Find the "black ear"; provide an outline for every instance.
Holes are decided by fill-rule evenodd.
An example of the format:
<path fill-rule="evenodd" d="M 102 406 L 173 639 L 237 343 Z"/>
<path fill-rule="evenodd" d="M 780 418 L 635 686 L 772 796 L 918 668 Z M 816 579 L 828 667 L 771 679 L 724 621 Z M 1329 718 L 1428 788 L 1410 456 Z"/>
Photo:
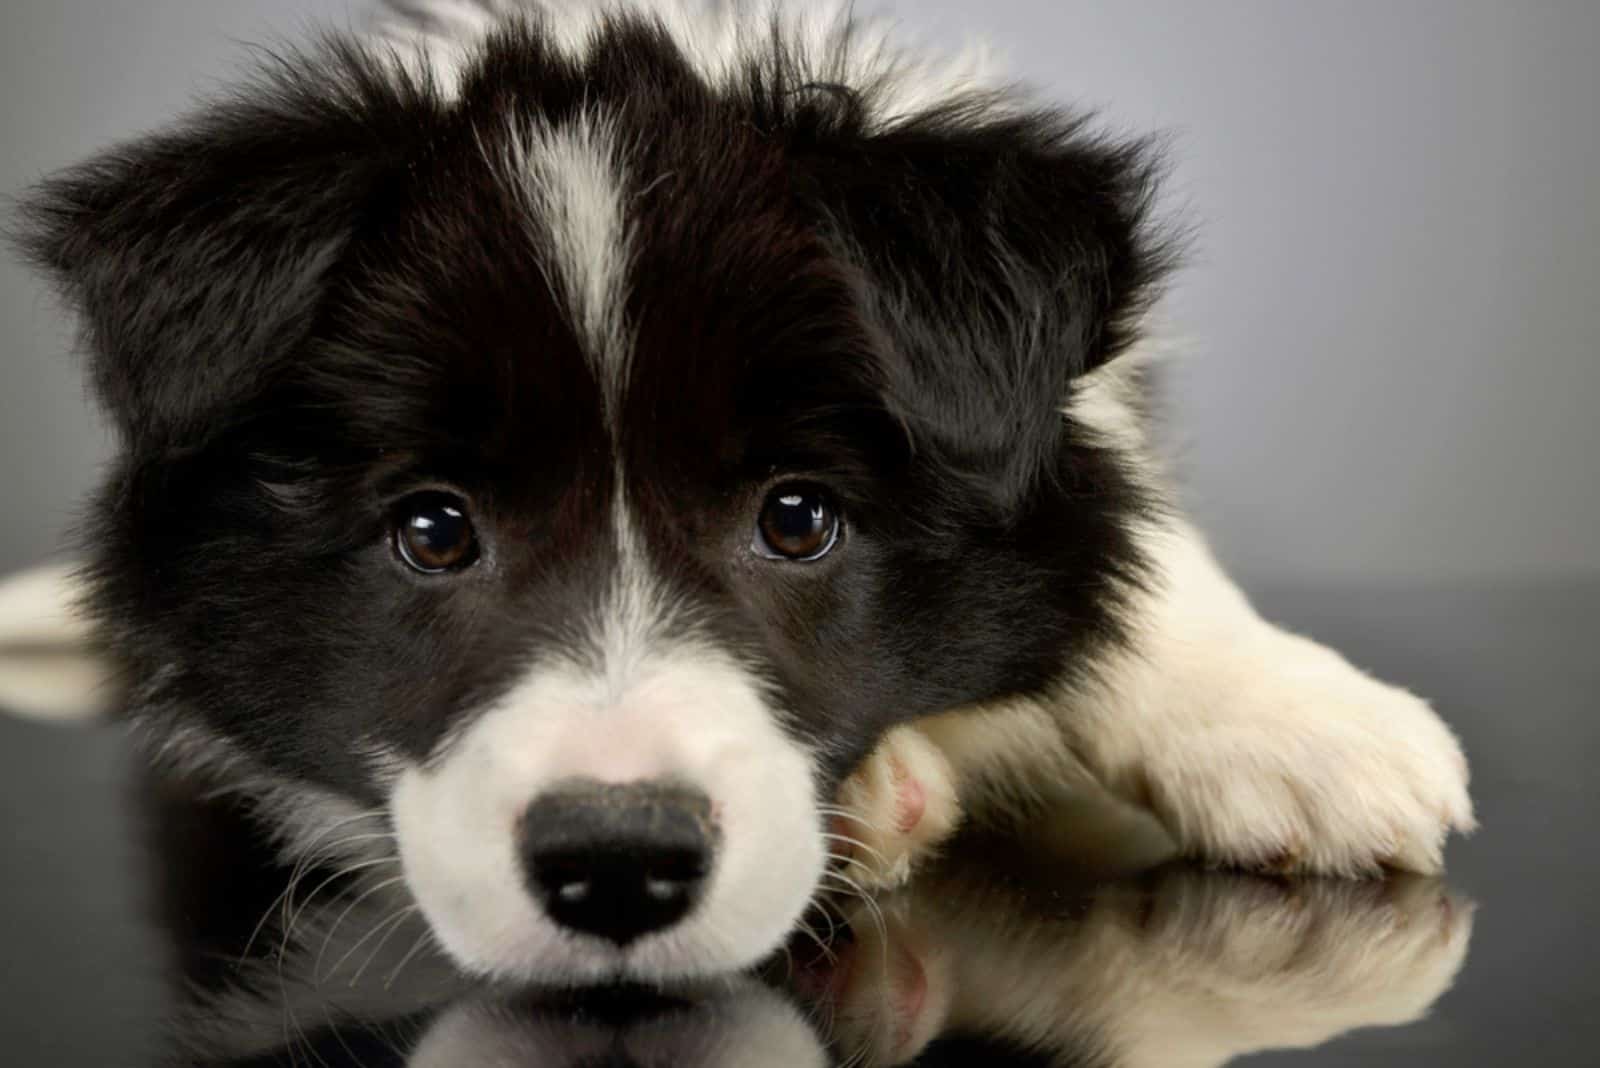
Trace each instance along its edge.
<path fill-rule="evenodd" d="M 1085 120 L 1050 111 L 1016 112 L 995 98 L 974 98 L 876 130 L 844 120 L 817 141 L 823 165 L 818 179 L 847 257 L 862 267 L 862 299 L 870 325 L 880 332 L 890 353 L 885 387 L 891 405 L 920 443 L 987 481 L 1003 499 L 1014 500 L 1047 471 L 1065 430 L 1061 413 L 1074 379 L 1113 358 L 1128 346 L 1174 259 L 1177 243 L 1153 221 L 1153 202 L 1161 158 L 1151 141 L 1114 141 L 1091 132 Z"/>
<path fill-rule="evenodd" d="M 28 258 L 49 273 L 82 321 L 94 390 L 127 439 L 149 444 L 190 445 L 216 420 L 209 418 L 260 386 L 296 348 L 316 314 L 328 274 L 350 237 L 363 199 L 418 124 L 403 121 L 408 108 L 423 106 L 424 94 L 352 47 L 332 45 L 316 56 L 282 60 L 238 97 L 211 107 L 172 130 L 122 147 L 42 183 L 24 200 L 13 236 Z"/>

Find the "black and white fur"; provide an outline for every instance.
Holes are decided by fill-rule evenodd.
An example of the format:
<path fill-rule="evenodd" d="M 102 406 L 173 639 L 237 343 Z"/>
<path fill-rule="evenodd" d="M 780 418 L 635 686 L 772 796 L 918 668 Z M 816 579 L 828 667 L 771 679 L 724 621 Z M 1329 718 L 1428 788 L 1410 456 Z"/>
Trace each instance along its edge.
<path fill-rule="evenodd" d="M 1175 510 L 1149 440 L 1141 323 L 1172 255 L 1152 217 L 1154 153 L 987 78 L 975 64 L 919 61 L 833 4 L 395 2 L 370 38 L 339 37 L 270 63 L 253 81 L 166 132 L 124 146 L 42 185 L 24 208 L 19 239 L 82 317 L 93 383 L 121 447 L 93 507 L 87 600 L 139 726 L 170 754 L 247 793 L 293 855 L 327 848 L 370 819 L 392 829 L 410 890 L 446 950 L 471 972 L 530 981 L 653 980 L 737 969 L 772 951 L 825 879 L 830 842 L 854 849 L 858 878 L 893 883 L 970 810 L 1017 815 L 1060 783 L 1091 785 L 1153 810 L 1182 851 L 1219 863 L 1359 874 L 1387 865 L 1435 870 L 1447 831 L 1472 825 L 1465 764 L 1453 736 L 1424 704 L 1258 618 Z M 525 890 L 512 841 L 519 814 L 549 786 L 573 778 L 687 782 L 711 798 L 721 844 L 705 898 L 683 922 L 621 948 L 556 928 Z M 482 557 L 459 575 L 417 576 L 396 561 L 388 521 L 405 494 L 440 487 L 470 502 Z M 750 551 L 754 520 L 770 487 L 797 477 L 827 487 L 845 516 L 839 546 L 813 563 L 772 561 Z"/>

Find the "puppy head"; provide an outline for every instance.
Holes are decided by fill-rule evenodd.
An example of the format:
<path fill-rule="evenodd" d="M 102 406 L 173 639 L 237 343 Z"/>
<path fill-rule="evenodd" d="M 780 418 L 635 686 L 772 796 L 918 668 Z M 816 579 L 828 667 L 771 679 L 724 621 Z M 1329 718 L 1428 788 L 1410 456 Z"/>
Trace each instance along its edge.
<path fill-rule="evenodd" d="M 1141 148 L 1092 137 L 1077 120 L 996 94 L 930 89 L 905 62 L 838 19 L 819 35 L 785 19 L 734 24 L 611 12 L 582 32 L 529 15 L 452 44 L 449 64 L 337 42 L 281 66 L 189 122 L 47 182 L 26 211 L 21 240 L 83 317 L 93 384 L 122 438 L 92 529 L 99 617 L 132 676 L 139 719 L 226 760 L 263 798 L 336 797 L 391 820 L 409 886 L 444 946 L 469 970 L 529 980 L 656 979 L 738 968 L 774 947 L 812 894 L 826 856 L 817 805 L 892 723 L 1052 684 L 1116 633 L 1118 595 L 1140 571 L 1129 524 L 1148 503 L 1116 442 L 1062 412 L 1078 380 L 1120 352 L 1163 260 L 1146 231 L 1151 168 Z"/>

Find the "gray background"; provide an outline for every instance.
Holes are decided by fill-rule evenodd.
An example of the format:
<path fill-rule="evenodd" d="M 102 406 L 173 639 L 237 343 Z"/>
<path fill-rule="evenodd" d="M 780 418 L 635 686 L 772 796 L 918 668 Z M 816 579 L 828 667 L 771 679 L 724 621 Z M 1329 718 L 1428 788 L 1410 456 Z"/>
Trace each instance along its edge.
<path fill-rule="evenodd" d="M 903 0 L 890 6 L 919 37 L 945 44 L 983 32 L 1020 73 L 1062 99 L 1098 105 L 1117 126 L 1175 134 L 1173 201 L 1200 230 L 1198 253 L 1168 303 L 1168 318 L 1191 350 L 1172 412 L 1192 501 L 1228 561 L 1252 583 L 1469 584 L 1600 574 L 1600 495 L 1593 472 L 1600 434 L 1589 407 L 1600 395 L 1600 62 L 1600 5 L 1589 0 L 1520 4 L 1451 0 L 1407 3 L 1122 1 L 1095 5 L 1044 0 Z M 0 192 L 7 193 L 114 140 L 159 124 L 237 69 L 247 42 L 299 37 L 314 18 L 348 23 L 353 4 L 344 0 L 8 0 L 0 17 Z M 68 328 L 43 288 L 11 261 L 0 264 L 0 458 L 0 571 L 52 552 L 108 443 L 81 396 Z"/>

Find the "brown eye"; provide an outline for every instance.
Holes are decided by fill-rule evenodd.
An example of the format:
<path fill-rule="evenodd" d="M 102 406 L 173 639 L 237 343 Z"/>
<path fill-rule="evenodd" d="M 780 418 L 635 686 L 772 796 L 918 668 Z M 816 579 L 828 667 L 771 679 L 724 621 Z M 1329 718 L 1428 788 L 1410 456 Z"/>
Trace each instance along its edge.
<path fill-rule="evenodd" d="M 416 495 L 403 502 L 397 514 L 394 537 L 396 551 L 408 566 L 419 572 L 433 574 L 465 568 L 475 561 L 478 555 L 478 542 L 463 501 L 447 493 L 429 492 Z"/>
<path fill-rule="evenodd" d="M 837 542 L 840 526 L 837 510 L 830 495 L 819 486 L 800 483 L 789 483 L 776 487 L 766 498 L 758 521 L 754 549 L 768 558 L 801 561 L 815 560 L 827 554 Z"/>

